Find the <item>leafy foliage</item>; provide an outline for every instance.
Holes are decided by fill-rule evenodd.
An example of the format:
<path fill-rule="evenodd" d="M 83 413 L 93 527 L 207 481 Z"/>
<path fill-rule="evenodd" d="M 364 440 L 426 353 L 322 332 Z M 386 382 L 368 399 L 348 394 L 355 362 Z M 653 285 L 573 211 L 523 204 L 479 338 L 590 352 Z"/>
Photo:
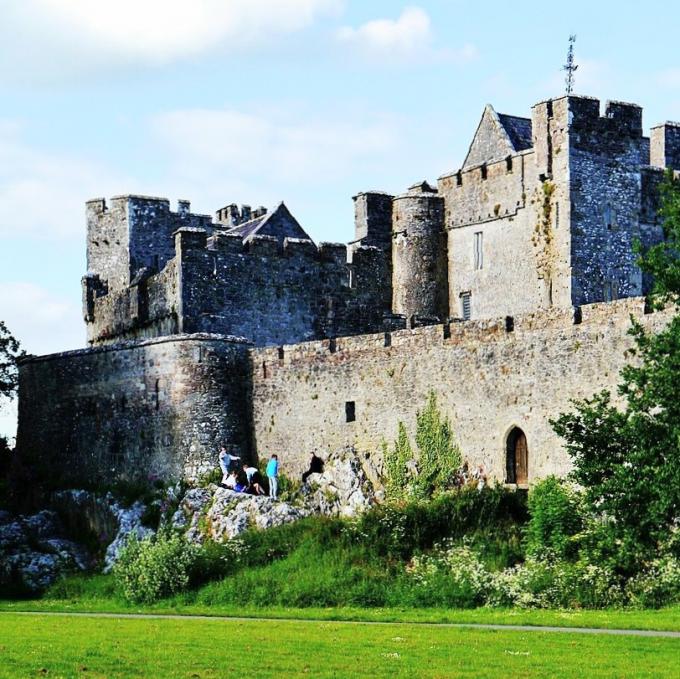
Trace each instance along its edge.
<path fill-rule="evenodd" d="M 398 423 L 398 435 L 391 449 L 383 440 L 383 455 L 385 470 L 385 487 L 387 496 L 392 499 L 405 497 L 409 492 L 409 487 L 412 475 L 409 469 L 408 464 L 414 457 L 406 428 L 403 422 Z"/>
<path fill-rule="evenodd" d="M 0 320 L 0 397 L 12 398 L 15 394 L 18 385 L 17 360 L 25 354 L 20 348 L 19 342 L 12 336 L 4 322 Z"/>
<path fill-rule="evenodd" d="M 198 548 L 187 543 L 184 538 L 176 534 L 161 532 L 154 537 L 140 540 L 132 533 L 113 571 L 119 589 L 126 599 L 135 603 L 151 603 L 185 590 L 189 585 L 192 573 L 198 562 Z"/>
<path fill-rule="evenodd" d="M 530 518 L 526 526 L 526 543 L 527 553 L 531 556 L 542 556 L 551 555 L 563 558 L 573 556 L 577 546 L 573 538 L 582 530 L 583 522 L 578 494 L 563 481 L 554 476 L 550 476 L 535 484 L 529 493 L 528 506 Z"/>
<path fill-rule="evenodd" d="M 666 539 L 670 528 L 680 523 L 680 401 L 677 396 L 680 392 L 680 316 L 676 315 L 664 329 L 655 335 L 644 329 L 640 323 L 634 321 L 630 332 L 635 341 L 636 364 L 623 369 L 618 391 L 624 403 L 620 406 L 613 402 L 611 393 L 604 391 L 589 399 L 575 402 L 573 412 L 560 415 L 552 424 L 556 432 L 563 437 L 574 464 L 573 478 L 585 488 L 585 497 L 592 514 L 600 517 L 599 528 L 595 536 L 604 557 L 618 556 L 618 568 L 625 573 L 635 573 L 645 559 L 651 558 Z M 655 298 L 657 305 L 671 301 L 680 306 L 680 183 L 669 174 L 662 188 L 664 227 L 666 242 L 651 248 L 640 259 L 641 267 L 655 276 Z"/>
<path fill-rule="evenodd" d="M 431 391 L 425 408 L 417 413 L 415 442 L 418 454 L 414 454 L 405 425 L 400 421 L 396 440 L 391 450 L 384 442 L 383 451 L 385 466 L 385 483 L 388 498 L 397 500 L 409 497 L 420 498 L 430 497 L 435 490 L 444 490 L 450 487 L 461 464 L 461 453 L 455 442 L 449 420 L 442 417 L 438 407 L 435 393 Z"/>
<path fill-rule="evenodd" d="M 669 302 L 680 304 L 680 178 L 676 178 L 670 169 L 666 174 L 665 181 L 660 185 L 661 201 L 660 216 L 663 221 L 664 240 L 660 243 L 649 248 L 644 253 L 639 243 L 640 263 L 645 271 L 653 275 L 654 279 L 653 296 L 656 306 L 660 307 Z"/>

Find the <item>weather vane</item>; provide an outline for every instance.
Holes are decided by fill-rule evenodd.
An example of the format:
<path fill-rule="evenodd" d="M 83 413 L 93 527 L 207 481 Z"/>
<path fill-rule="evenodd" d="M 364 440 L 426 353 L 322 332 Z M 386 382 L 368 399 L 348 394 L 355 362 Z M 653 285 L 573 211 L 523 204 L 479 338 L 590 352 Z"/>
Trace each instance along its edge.
<path fill-rule="evenodd" d="M 572 93 L 574 84 L 574 76 L 575 72 L 578 68 L 578 65 L 574 63 L 574 46 L 576 39 L 576 35 L 572 34 L 569 38 L 569 47 L 567 61 L 566 65 L 563 66 L 563 69 L 567 74 L 565 78 L 566 88 L 566 92 L 568 95 Z"/>

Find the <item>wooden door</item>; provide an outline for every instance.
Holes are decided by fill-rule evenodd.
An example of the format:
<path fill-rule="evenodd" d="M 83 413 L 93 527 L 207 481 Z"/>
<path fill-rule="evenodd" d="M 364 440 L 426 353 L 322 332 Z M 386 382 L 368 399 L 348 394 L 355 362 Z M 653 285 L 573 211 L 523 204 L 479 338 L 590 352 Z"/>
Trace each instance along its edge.
<path fill-rule="evenodd" d="M 528 484 L 528 448 L 525 433 L 518 429 L 515 444 L 515 482 L 518 484 Z"/>

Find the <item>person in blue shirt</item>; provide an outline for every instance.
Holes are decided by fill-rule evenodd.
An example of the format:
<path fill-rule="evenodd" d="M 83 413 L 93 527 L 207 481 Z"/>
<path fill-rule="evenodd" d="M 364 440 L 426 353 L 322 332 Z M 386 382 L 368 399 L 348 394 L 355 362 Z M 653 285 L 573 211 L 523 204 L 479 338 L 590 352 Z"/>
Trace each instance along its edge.
<path fill-rule="evenodd" d="M 279 464 L 277 455 L 273 454 L 267 464 L 266 470 L 266 474 L 268 478 L 269 486 L 269 496 L 274 499 L 277 499 L 278 487 L 278 468 Z"/>

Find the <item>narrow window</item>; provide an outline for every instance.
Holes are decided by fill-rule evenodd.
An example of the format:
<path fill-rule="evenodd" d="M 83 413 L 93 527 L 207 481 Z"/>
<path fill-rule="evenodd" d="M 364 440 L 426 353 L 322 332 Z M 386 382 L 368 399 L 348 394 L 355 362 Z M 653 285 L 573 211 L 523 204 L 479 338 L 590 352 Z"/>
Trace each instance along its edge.
<path fill-rule="evenodd" d="M 391 347 L 392 343 L 391 333 L 389 332 L 385 332 L 384 335 L 384 347 Z"/>
<path fill-rule="evenodd" d="M 505 322 L 506 330 L 509 333 L 514 331 L 514 318 L 511 316 L 506 316 Z"/>
<path fill-rule="evenodd" d="M 346 401 L 345 404 L 345 414 L 347 423 L 354 422 L 356 419 L 356 409 L 354 401 Z"/>
<path fill-rule="evenodd" d="M 334 354 L 337 350 L 337 343 L 335 338 L 331 338 L 330 340 L 329 338 L 329 352 Z"/>
<path fill-rule="evenodd" d="M 483 164 L 481 167 L 481 178 L 482 180 L 486 180 L 488 175 L 488 172 L 486 164 Z"/>
<path fill-rule="evenodd" d="M 483 232 L 475 232 L 474 235 L 473 251 L 474 269 L 477 270 L 481 270 L 483 267 Z"/>
<path fill-rule="evenodd" d="M 616 218 L 615 212 L 611 204 L 606 204 L 603 210 L 603 218 L 605 226 L 608 230 L 612 230 L 615 224 Z"/>
<path fill-rule="evenodd" d="M 546 107 L 547 113 L 547 117 L 552 119 L 553 115 L 553 103 L 552 101 L 548 101 Z"/>
<path fill-rule="evenodd" d="M 278 347 L 278 359 L 280 360 L 284 360 L 284 356 L 285 354 L 283 346 L 279 346 L 281 347 Z"/>
<path fill-rule="evenodd" d="M 506 171 L 510 174 L 513 170 L 513 160 L 512 156 L 508 156 L 506 159 Z"/>
<path fill-rule="evenodd" d="M 471 319 L 471 292 L 465 292 L 460 294 L 461 306 L 462 318 L 466 321 Z"/>
<path fill-rule="evenodd" d="M 604 301 L 608 302 L 616 300 L 618 297 L 617 285 L 616 281 L 612 280 L 607 280 L 604 284 Z"/>
<path fill-rule="evenodd" d="M 463 181 L 462 180 L 462 172 L 460 171 L 458 171 L 456 175 L 456 184 L 458 187 L 462 186 Z"/>
<path fill-rule="evenodd" d="M 580 306 L 578 306 L 574 308 L 573 322 L 574 325 L 578 325 L 582 323 L 582 310 Z"/>
<path fill-rule="evenodd" d="M 264 379 L 267 379 L 268 376 L 267 371 L 267 366 L 265 361 L 263 361 L 262 366 L 262 374 Z"/>
<path fill-rule="evenodd" d="M 160 408 L 160 381 L 158 378 L 155 382 L 155 409 L 158 411 Z"/>

